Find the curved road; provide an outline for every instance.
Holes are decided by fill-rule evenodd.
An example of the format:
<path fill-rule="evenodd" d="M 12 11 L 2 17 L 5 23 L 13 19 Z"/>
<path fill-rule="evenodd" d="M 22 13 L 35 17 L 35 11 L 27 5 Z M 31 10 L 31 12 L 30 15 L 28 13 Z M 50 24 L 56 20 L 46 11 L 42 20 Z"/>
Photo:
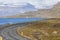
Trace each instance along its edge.
<path fill-rule="evenodd" d="M 14 25 L 9 27 L 8 27 L 1 30 L 0 29 L 0 34 L 3 38 L 3 40 L 29 40 L 26 38 L 24 38 L 17 34 L 16 29 L 16 28 L 25 26 L 27 25 Z"/>

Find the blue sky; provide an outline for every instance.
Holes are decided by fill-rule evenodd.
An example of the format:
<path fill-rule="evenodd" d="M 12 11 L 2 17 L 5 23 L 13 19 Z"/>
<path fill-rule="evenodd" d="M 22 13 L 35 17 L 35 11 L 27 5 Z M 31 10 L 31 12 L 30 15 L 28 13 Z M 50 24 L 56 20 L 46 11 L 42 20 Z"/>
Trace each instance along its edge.
<path fill-rule="evenodd" d="M 22 7 L 23 9 L 23 6 L 27 7 L 25 5 L 29 6 L 26 4 L 29 3 L 29 4 L 34 6 L 30 9 L 34 9 L 33 8 L 33 7 L 37 9 L 43 9 L 50 8 L 54 5 L 58 3 L 60 0 L 0 0 L 0 6 L 6 6 L 6 4 L 9 6 L 15 7 L 16 6 Z M 7 8 L 6 9 L 7 11 L 6 12 L 8 12 L 8 13 L 2 13 L 5 12 L 6 11 L 5 10 L 2 8 L 2 10 L 0 7 L 0 16 L 3 15 L 10 15 L 9 13 Z M 14 14 L 15 11 L 13 9 L 13 12 L 11 11 L 11 15 L 12 13 Z M 22 12 L 27 9 L 25 8 Z M 30 8 L 31 7 L 28 8 L 29 10 Z M 12 9 L 8 9 L 10 10 L 12 10 Z M 20 11 L 21 11 L 21 10 L 20 9 Z M 18 13 L 18 12 L 17 11 L 17 13 Z"/>

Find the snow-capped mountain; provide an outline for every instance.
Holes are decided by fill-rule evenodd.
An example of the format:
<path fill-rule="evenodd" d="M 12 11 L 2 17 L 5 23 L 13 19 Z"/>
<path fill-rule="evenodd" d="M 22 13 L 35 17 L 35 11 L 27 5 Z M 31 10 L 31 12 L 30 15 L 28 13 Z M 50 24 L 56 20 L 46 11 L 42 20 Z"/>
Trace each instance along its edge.
<path fill-rule="evenodd" d="M 32 5 L 28 3 L 24 4 L 26 5 L 18 5 L 14 4 L 16 5 L 12 4 L 5 4 L 1 5 L 0 3 L 0 16 L 4 16 L 11 15 L 21 14 L 25 12 L 32 11 L 33 11 L 37 9 Z"/>
<path fill-rule="evenodd" d="M 9 16 L 3 17 L 6 18 L 60 18 L 60 2 L 55 5 L 50 9 L 40 9 L 36 11 L 29 12 L 25 12 L 25 15 L 17 14 L 18 15 Z"/>

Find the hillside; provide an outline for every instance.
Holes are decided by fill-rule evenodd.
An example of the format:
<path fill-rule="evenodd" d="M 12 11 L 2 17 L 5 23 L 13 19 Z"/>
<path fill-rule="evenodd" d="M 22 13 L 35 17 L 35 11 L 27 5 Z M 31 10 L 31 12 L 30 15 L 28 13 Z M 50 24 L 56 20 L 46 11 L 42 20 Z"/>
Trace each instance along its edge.
<path fill-rule="evenodd" d="M 34 40 L 60 40 L 60 17 L 59 19 L 57 18 L 53 18 L 49 19 L 46 19 L 34 21 L 21 23 L 11 24 L 7 23 L 9 24 L 0 25 L 0 35 L 3 39 L 4 40 L 29 40 L 27 39 Z"/>
<path fill-rule="evenodd" d="M 52 7 L 54 8 L 48 9 L 39 9 L 38 11 L 28 12 L 25 13 L 20 15 L 21 14 L 17 14 L 12 16 L 7 16 L 4 18 L 35 18 L 33 17 L 37 18 L 35 17 L 40 18 L 60 18 L 60 2 L 58 3 L 57 4 Z"/>
<path fill-rule="evenodd" d="M 24 27 L 18 27 L 17 29 L 17 33 L 21 36 L 27 38 L 31 40 L 60 40 L 60 19 L 44 19 L 46 20 L 39 21 L 35 21 L 31 24 L 30 24 L 23 28 Z"/>

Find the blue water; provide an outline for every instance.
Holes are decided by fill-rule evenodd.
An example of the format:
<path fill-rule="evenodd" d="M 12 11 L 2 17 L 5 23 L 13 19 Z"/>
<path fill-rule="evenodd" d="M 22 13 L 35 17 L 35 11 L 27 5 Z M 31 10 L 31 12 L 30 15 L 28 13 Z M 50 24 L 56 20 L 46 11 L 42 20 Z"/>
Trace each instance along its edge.
<path fill-rule="evenodd" d="M 9 23 L 13 24 L 16 23 L 28 22 L 38 20 L 42 20 L 42 18 L 0 18 L 0 25 L 6 24 Z"/>

